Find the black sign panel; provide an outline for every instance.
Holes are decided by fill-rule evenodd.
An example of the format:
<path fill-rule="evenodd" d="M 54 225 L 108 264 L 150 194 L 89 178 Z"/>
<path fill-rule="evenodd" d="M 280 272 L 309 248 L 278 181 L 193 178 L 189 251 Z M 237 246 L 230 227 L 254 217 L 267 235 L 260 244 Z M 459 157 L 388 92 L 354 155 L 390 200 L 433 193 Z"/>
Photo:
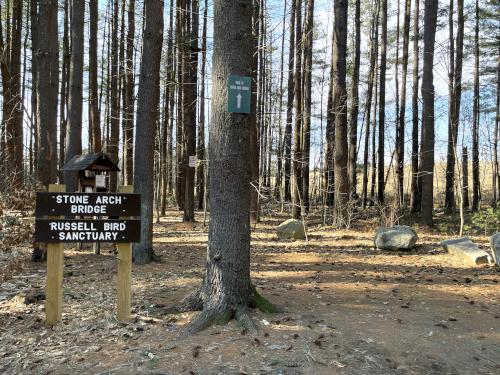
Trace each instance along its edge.
<path fill-rule="evenodd" d="M 67 216 L 71 217 L 78 216 L 140 216 L 141 209 L 140 194 L 102 193 L 57 193 L 37 192 L 35 215 L 36 217 L 49 216 Z"/>
<path fill-rule="evenodd" d="M 140 220 L 83 220 L 41 219 L 36 219 L 35 224 L 35 241 L 44 243 L 77 242 L 87 243 L 92 242 L 108 242 L 121 243 L 140 242 Z"/>

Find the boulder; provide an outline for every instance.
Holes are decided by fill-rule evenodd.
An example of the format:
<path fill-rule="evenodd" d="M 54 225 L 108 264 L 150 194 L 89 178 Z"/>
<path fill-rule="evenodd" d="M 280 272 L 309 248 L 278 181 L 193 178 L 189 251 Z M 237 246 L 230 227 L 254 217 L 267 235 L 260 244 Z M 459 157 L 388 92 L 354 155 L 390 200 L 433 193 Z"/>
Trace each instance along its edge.
<path fill-rule="evenodd" d="M 279 225 L 276 230 L 278 238 L 281 240 L 286 239 L 305 239 L 305 229 L 303 224 L 301 221 L 294 219 L 289 219 Z"/>
<path fill-rule="evenodd" d="M 457 257 L 466 263 L 473 266 L 485 264 L 490 264 L 490 257 L 486 251 L 479 249 L 479 247 L 467 237 L 463 237 L 461 238 L 451 239 L 442 241 L 441 245 L 448 253 L 453 255 Z"/>
<path fill-rule="evenodd" d="M 494 261 L 496 264 L 500 266 L 500 232 L 495 234 L 491 237 L 490 242 L 492 252 Z"/>
<path fill-rule="evenodd" d="M 389 228 L 380 228 L 375 235 L 374 242 L 376 248 L 383 250 L 409 250 L 413 248 L 418 240 L 418 236 L 413 228 L 406 226 L 396 226 Z"/>

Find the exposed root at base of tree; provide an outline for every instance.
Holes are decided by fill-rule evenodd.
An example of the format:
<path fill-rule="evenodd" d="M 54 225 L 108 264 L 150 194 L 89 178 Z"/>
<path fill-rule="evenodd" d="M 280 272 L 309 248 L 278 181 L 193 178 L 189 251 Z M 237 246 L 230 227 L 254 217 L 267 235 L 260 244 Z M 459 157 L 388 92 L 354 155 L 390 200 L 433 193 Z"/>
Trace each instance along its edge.
<path fill-rule="evenodd" d="M 249 308 L 256 308 L 265 313 L 278 313 L 284 310 L 273 304 L 257 292 L 256 288 L 252 285 L 251 290 L 251 294 L 247 305 L 242 305 L 230 306 L 224 303 L 208 308 L 204 306 L 201 287 L 185 298 L 177 305 L 165 310 L 169 314 L 193 311 L 201 311 L 201 313 L 197 316 L 188 324 L 186 329 L 181 333 L 179 337 L 186 337 L 195 334 L 208 328 L 213 325 L 224 325 L 234 318 L 243 330 L 252 333 L 258 332 L 258 327 L 250 315 Z"/>

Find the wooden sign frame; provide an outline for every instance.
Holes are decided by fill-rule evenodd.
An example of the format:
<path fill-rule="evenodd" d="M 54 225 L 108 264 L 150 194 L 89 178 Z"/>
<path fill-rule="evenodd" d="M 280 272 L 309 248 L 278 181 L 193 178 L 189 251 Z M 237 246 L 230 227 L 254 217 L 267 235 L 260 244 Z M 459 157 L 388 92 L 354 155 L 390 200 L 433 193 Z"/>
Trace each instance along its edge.
<path fill-rule="evenodd" d="M 63 289 L 62 285 L 63 281 L 64 259 L 64 246 L 62 242 L 49 242 L 47 245 L 47 271 L 45 293 L 46 297 L 45 304 L 45 313 L 46 317 L 45 322 L 48 325 L 53 325 L 60 321 L 62 317 L 63 295 Z M 125 322 L 130 319 L 131 305 L 131 282 L 132 260 L 132 242 L 125 243 L 116 243 L 118 254 L 117 285 L 117 301 L 116 314 L 118 321 Z M 49 187 L 49 193 L 65 193 L 65 185 L 59 184 L 51 184 Z M 119 186 L 119 193 L 133 194 L 133 186 Z M 121 220 L 129 220 L 131 217 L 120 217 Z M 61 217 L 50 217 L 53 219 Z"/>

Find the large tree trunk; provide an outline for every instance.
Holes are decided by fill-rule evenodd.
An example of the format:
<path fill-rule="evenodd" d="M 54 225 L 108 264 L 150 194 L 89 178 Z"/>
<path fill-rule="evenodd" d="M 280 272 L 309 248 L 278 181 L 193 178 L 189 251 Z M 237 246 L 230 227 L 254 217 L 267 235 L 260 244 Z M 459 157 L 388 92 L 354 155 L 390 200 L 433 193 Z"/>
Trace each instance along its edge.
<path fill-rule="evenodd" d="M 85 0 L 72 0 L 71 33 L 70 83 L 67 131 L 65 153 L 65 164 L 76 155 L 81 154 L 82 150 L 82 97 L 83 75 L 83 59 L 84 37 L 84 20 Z M 77 191 L 78 187 L 78 172 L 74 171 L 64 171 L 64 180 L 67 192 Z"/>
<path fill-rule="evenodd" d="M 134 263 L 141 264 L 148 263 L 155 258 L 153 250 L 153 208 L 154 186 L 154 151 L 158 114 L 161 52 L 163 37 L 163 0 L 148 0 L 145 4 L 145 27 L 143 37 L 143 46 L 139 84 L 136 126 L 137 132 L 134 157 L 134 192 L 141 195 L 141 242 L 134 245 L 133 252 Z"/>
<path fill-rule="evenodd" d="M 385 177 L 385 169 L 384 165 L 385 157 L 385 100 L 387 53 L 387 0 L 381 0 L 381 9 L 382 13 L 381 22 L 382 29 L 381 32 L 381 52 L 379 82 L 379 124 L 378 143 L 377 190 L 377 196 L 378 202 L 382 203 L 384 201 Z"/>
<path fill-rule="evenodd" d="M 356 0 L 355 5 L 355 35 L 354 58 L 354 64 L 352 72 L 351 93 L 351 105 L 349 121 L 349 172 L 351 192 L 352 197 L 356 197 L 357 193 L 357 143 L 359 103 L 359 86 L 360 66 L 361 44 L 361 33 L 360 26 L 361 22 L 360 17 L 361 0 Z"/>
<path fill-rule="evenodd" d="M 474 81 L 473 112 L 472 144 L 472 173 L 473 177 L 472 186 L 472 211 L 476 211 L 479 210 L 480 199 L 479 160 L 479 128 L 480 106 L 479 77 L 479 8 L 479 1 L 476 0 L 476 7 L 475 12 L 476 20 L 475 25 L 474 48 Z"/>
<path fill-rule="evenodd" d="M 100 152 L 102 149 L 101 134 L 100 121 L 99 104 L 97 62 L 97 44 L 98 22 L 98 0 L 90 0 L 89 8 L 90 12 L 90 28 L 89 51 L 89 96 L 90 126 L 92 135 L 91 140 L 92 152 Z"/>
<path fill-rule="evenodd" d="M 57 0 L 40 1 L 39 7 L 38 26 L 38 43 L 39 51 L 37 54 L 37 64 L 39 72 L 44 72 L 38 75 L 37 89 L 38 87 L 37 98 L 38 105 L 37 110 L 38 136 L 37 179 L 46 187 L 57 180 L 57 106 L 59 71 L 58 60 L 58 29 L 57 16 L 58 4 Z"/>
<path fill-rule="evenodd" d="M 438 5 L 438 0 L 425 0 L 424 29 L 424 53 L 423 70 L 422 87 L 423 109 L 423 128 L 421 154 L 422 191 L 421 216 L 421 224 L 428 226 L 432 226 L 433 222 L 433 208 L 434 198 L 433 194 L 434 178 L 434 147 L 435 141 L 434 118 L 434 95 L 433 74 L 434 52 L 436 28 Z"/>
<path fill-rule="evenodd" d="M 420 0 L 415 0 L 414 12 L 413 39 L 413 65 L 412 110 L 412 143 L 411 166 L 411 201 L 410 206 L 413 213 L 420 211 L 421 201 L 421 177 L 419 174 L 419 122 L 418 109 L 419 63 L 419 4 Z"/>
<path fill-rule="evenodd" d="M 185 186 L 185 169 L 183 163 L 184 147 L 185 149 L 184 140 L 183 120 L 184 112 L 184 72 L 185 68 L 184 23 L 185 23 L 184 19 L 187 15 L 182 11 L 185 7 L 184 3 L 187 0 L 177 0 L 176 9 L 176 39 L 177 61 L 177 108 L 176 131 L 176 199 L 179 210 L 184 210 Z"/>
<path fill-rule="evenodd" d="M 310 142 L 311 120 L 311 106 L 312 100 L 311 95 L 312 77 L 313 33 L 314 11 L 314 0 L 308 0 L 306 8 L 306 17 L 304 33 L 305 34 L 304 45 L 304 109 L 303 118 L 302 141 L 302 196 L 303 204 L 306 214 L 309 210 L 310 205 L 309 198 L 309 187 Z"/>
<path fill-rule="evenodd" d="M 255 294 L 250 278 L 250 190 L 241 188 L 250 184 L 250 134 L 251 118 L 255 113 L 249 115 L 228 113 L 227 108 L 227 78 L 231 73 L 251 77 L 253 65 L 254 41 L 252 37 L 252 0 L 242 0 L 235 2 L 231 0 L 214 0 L 214 34 L 212 108 L 209 149 L 210 157 L 210 171 L 209 175 L 211 211 L 206 270 L 203 284 L 199 291 L 186 299 L 184 307 L 194 309 L 204 309 L 188 328 L 187 333 L 195 333 L 214 323 L 221 324 L 235 317 L 246 326 L 251 325 L 246 309 L 251 304 Z"/>
<path fill-rule="evenodd" d="M 346 65 L 347 43 L 348 5 L 348 0 L 335 0 L 334 5 L 334 33 L 333 54 L 332 66 L 333 70 L 333 107 L 335 115 L 335 148 L 334 152 L 335 184 L 335 220 L 338 225 L 343 225 L 347 224 L 348 214 L 349 192 L 348 165 L 347 115 Z"/>
<path fill-rule="evenodd" d="M 188 222 L 194 221 L 194 192 L 195 188 L 194 183 L 195 169 L 189 166 L 189 156 L 196 156 L 196 125 L 197 91 L 198 46 L 199 12 L 199 5 L 198 0 L 188 0 L 186 11 L 192 14 L 191 22 L 187 22 L 188 28 L 189 43 L 186 47 L 188 52 L 186 55 L 188 59 L 185 72 L 186 78 L 184 108 L 184 115 L 183 119 L 184 123 L 185 141 L 186 149 L 184 167 L 185 165 L 185 199 L 183 221 Z"/>

